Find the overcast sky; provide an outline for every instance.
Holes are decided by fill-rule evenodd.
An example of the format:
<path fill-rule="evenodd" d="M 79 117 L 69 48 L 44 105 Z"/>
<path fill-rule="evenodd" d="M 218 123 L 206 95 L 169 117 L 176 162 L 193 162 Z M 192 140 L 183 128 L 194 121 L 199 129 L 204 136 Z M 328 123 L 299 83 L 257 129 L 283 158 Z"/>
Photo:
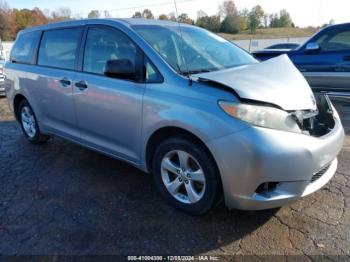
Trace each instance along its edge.
<path fill-rule="evenodd" d="M 337 23 L 350 22 L 350 0 L 234 0 L 239 9 L 245 8 L 249 9 L 257 4 L 261 5 L 267 13 L 277 12 L 281 9 L 287 9 L 291 14 L 292 18 L 296 25 L 301 27 L 308 26 L 317 26 L 329 22 L 332 18 Z M 52 10 L 58 7 L 69 7 L 74 15 L 78 15 L 82 17 L 87 16 L 88 12 L 93 9 L 103 10 L 107 10 L 111 13 L 113 17 L 130 17 L 136 11 L 141 11 L 148 6 L 156 16 L 162 13 L 168 14 L 175 11 L 173 0 L 8 0 L 9 7 L 20 8 L 32 8 L 36 6 L 42 9 L 48 9 Z M 191 18 L 196 18 L 198 9 L 201 9 L 209 15 L 217 14 L 219 6 L 224 0 L 177 0 L 178 12 L 189 14 Z"/>

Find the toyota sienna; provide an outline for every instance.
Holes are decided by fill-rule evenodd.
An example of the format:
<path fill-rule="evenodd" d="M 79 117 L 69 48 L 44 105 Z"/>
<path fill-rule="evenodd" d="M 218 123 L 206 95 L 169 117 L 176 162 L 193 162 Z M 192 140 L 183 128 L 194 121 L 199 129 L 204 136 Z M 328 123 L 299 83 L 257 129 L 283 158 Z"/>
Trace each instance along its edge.
<path fill-rule="evenodd" d="M 5 64 L 5 83 L 6 95 L 26 138 L 34 144 L 45 142 L 52 136 L 58 136 L 113 157 L 126 161 L 144 171 L 153 174 L 156 186 L 164 198 L 175 207 L 192 214 L 203 214 L 222 199 L 229 208 L 252 210 L 273 208 L 290 203 L 323 187 L 335 174 L 337 167 L 337 156 L 343 145 L 344 133 L 339 116 L 326 94 L 313 93 L 305 79 L 285 55 L 260 63 L 249 54 L 232 43 L 208 31 L 197 27 L 166 21 L 135 19 L 91 19 L 56 23 L 24 30 L 19 33 L 11 53 L 10 61 Z"/>

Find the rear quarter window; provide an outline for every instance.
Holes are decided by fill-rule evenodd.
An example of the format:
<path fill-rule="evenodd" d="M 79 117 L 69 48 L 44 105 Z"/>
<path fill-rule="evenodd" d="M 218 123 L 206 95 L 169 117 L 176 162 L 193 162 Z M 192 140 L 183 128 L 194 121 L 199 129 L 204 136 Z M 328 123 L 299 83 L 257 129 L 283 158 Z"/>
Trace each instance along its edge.
<path fill-rule="evenodd" d="M 77 52 L 79 47 L 79 42 L 81 38 L 82 28 L 70 28 L 68 29 L 57 29 L 44 32 L 40 45 L 38 59 L 38 65 L 51 67 L 72 70 L 74 69 L 77 56 Z"/>
<path fill-rule="evenodd" d="M 12 62 L 29 64 L 33 64 L 34 62 L 34 56 L 36 52 L 37 45 L 39 41 L 41 33 L 40 31 L 35 31 L 33 32 L 23 33 L 19 35 L 13 47 L 11 52 L 10 59 Z"/>

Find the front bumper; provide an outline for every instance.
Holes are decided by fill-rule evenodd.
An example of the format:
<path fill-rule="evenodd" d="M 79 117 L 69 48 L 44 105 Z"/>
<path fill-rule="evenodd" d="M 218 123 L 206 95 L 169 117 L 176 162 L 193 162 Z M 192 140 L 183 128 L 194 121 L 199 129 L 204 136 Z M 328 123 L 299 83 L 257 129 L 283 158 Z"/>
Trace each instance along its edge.
<path fill-rule="evenodd" d="M 335 174 L 337 167 L 337 156 L 342 147 L 345 134 L 339 119 L 335 119 L 336 124 L 332 131 L 326 135 L 318 138 L 305 135 L 257 127 L 253 127 L 234 134 L 210 141 L 208 145 L 216 160 L 220 171 L 223 186 L 226 205 L 230 208 L 249 210 L 254 210 L 274 208 L 293 202 L 300 198 L 316 191 L 325 185 Z M 260 185 L 269 182 L 278 183 L 276 187 L 268 191 L 262 193 L 257 190 Z M 323 169 L 325 169 L 320 178 L 311 183 L 314 174 Z"/>

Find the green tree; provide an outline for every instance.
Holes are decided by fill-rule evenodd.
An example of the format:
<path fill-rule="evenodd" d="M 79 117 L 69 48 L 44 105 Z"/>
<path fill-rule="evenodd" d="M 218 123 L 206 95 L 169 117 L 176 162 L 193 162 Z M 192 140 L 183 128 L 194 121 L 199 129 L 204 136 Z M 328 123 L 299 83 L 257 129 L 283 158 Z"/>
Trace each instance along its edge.
<path fill-rule="evenodd" d="M 239 12 L 239 16 L 240 22 L 239 27 L 240 31 L 243 31 L 248 29 L 248 20 L 249 10 L 246 8 L 244 9 Z"/>
<path fill-rule="evenodd" d="M 287 10 L 284 9 L 280 11 L 279 20 L 279 27 L 292 27 L 292 24 L 293 22 L 290 15 Z"/>
<path fill-rule="evenodd" d="M 134 13 L 132 17 L 133 18 L 142 18 L 142 13 L 139 11 L 138 11 Z"/>
<path fill-rule="evenodd" d="M 213 32 L 219 32 L 221 27 L 220 18 L 220 16 L 219 15 L 209 16 L 203 12 L 204 13 L 199 13 L 198 16 L 196 23 L 197 26 L 204 28 Z"/>
<path fill-rule="evenodd" d="M 97 10 L 91 10 L 88 15 L 88 18 L 99 18 L 101 15 L 99 11 Z"/>
<path fill-rule="evenodd" d="M 194 22 L 187 14 L 183 13 L 180 16 L 179 14 L 178 21 L 178 22 L 188 24 L 192 24 L 190 25 L 194 24 Z"/>
<path fill-rule="evenodd" d="M 139 18 L 154 19 L 154 17 L 151 11 L 152 10 L 146 9 L 144 9 L 142 13 L 139 11 L 135 12 L 132 17 L 133 18 Z"/>
<path fill-rule="evenodd" d="M 285 10 L 282 10 L 278 13 L 280 14 L 275 13 L 270 15 L 269 17 L 270 23 L 270 27 L 274 28 L 281 27 L 293 27 L 294 24 L 289 13 Z"/>
<path fill-rule="evenodd" d="M 261 25 L 263 17 L 264 17 L 264 12 L 261 6 L 260 5 L 256 5 L 258 6 L 253 7 L 248 16 L 248 23 L 251 33 L 255 33 L 256 29 Z"/>
<path fill-rule="evenodd" d="M 6 40 L 8 39 L 9 29 L 8 21 L 7 20 L 4 12 L 2 11 L 0 11 L 0 40 Z"/>
<path fill-rule="evenodd" d="M 26 28 L 31 24 L 32 20 L 32 15 L 31 10 L 27 9 L 24 9 L 20 10 L 14 9 L 14 16 L 17 32 Z"/>
<path fill-rule="evenodd" d="M 235 34 L 239 32 L 240 28 L 240 20 L 239 16 L 233 15 L 227 15 L 223 21 L 222 20 L 221 27 L 221 32 Z"/>
<path fill-rule="evenodd" d="M 221 26 L 221 31 L 225 33 L 238 33 L 240 29 L 240 16 L 237 8 L 232 0 L 226 0 L 220 8 L 220 14 L 223 19 Z"/>
<path fill-rule="evenodd" d="M 142 12 L 142 17 L 148 19 L 154 19 L 154 17 L 151 11 L 152 10 L 147 9 L 143 9 L 145 10 Z"/>
<path fill-rule="evenodd" d="M 270 14 L 269 17 L 270 24 L 269 26 L 273 28 L 279 27 L 279 17 L 277 13 L 273 13 L 275 14 Z"/>
<path fill-rule="evenodd" d="M 168 16 L 164 14 L 159 15 L 159 18 L 157 19 L 162 20 L 169 20 Z"/>

